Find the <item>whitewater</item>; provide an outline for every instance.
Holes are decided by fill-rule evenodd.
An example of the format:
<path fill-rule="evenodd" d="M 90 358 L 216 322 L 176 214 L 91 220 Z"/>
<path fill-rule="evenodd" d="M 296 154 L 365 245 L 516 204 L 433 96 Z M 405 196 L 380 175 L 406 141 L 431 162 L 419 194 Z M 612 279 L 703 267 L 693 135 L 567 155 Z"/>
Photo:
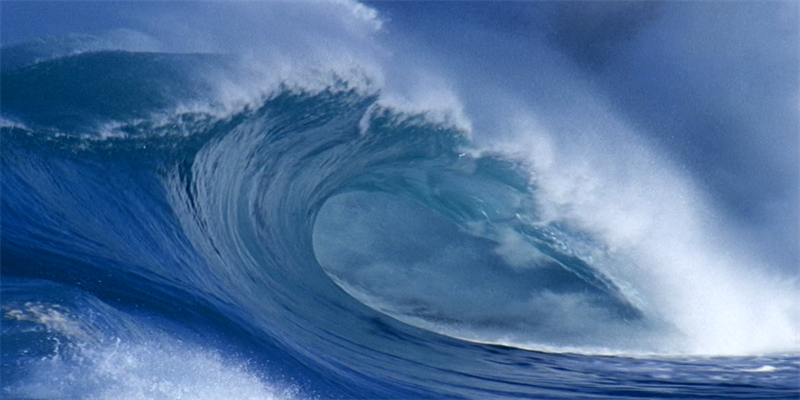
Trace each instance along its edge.
<path fill-rule="evenodd" d="M 332 2 L 172 3 L 3 3 L 0 54 L 0 316 L 0 398 L 74 399 L 585 398 L 699 398 L 788 399 L 800 397 L 800 28 L 800 4 L 784 3 Z"/>

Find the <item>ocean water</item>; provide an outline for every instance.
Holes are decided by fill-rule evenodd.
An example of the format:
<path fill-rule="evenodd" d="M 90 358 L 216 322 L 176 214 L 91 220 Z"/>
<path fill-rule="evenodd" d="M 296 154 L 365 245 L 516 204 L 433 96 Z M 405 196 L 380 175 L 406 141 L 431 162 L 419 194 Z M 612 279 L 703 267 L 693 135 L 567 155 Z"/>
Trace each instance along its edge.
<path fill-rule="evenodd" d="M 431 398 L 624 399 L 791 399 L 800 397 L 800 228 L 799 4 L 792 3 L 342 2 L 252 3 L 3 3 L 0 57 L 0 224 L 1 266 L 0 399 L 412 399 Z"/>

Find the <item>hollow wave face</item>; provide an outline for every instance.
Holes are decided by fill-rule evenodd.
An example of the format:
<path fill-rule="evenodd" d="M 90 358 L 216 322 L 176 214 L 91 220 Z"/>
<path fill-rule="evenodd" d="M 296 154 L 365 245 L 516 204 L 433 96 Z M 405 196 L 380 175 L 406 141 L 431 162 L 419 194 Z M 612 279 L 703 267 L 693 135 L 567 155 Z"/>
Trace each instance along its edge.
<path fill-rule="evenodd" d="M 462 160 L 454 175 L 435 170 L 423 178 L 424 182 L 446 183 L 447 188 L 423 187 L 425 197 L 413 196 L 408 192 L 354 191 L 333 197 L 325 203 L 315 224 L 314 247 L 321 265 L 343 289 L 368 305 L 408 323 L 438 332 L 477 341 L 515 343 L 542 348 L 591 348 L 646 349 L 645 341 L 668 337 L 672 333 L 657 315 L 640 303 L 638 294 L 625 292 L 613 279 L 575 255 L 563 250 L 567 235 L 553 226 L 528 225 L 520 222 L 520 213 L 531 213 L 518 201 L 530 194 L 489 177 L 475 176 L 488 172 L 475 169 L 497 169 L 515 179 L 513 170 L 492 159 Z M 487 221 L 487 208 L 506 208 L 509 213 Z M 478 197 L 478 193 L 492 193 L 488 199 Z"/>
<path fill-rule="evenodd" d="M 308 18 L 309 37 L 295 37 L 294 46 L 307 45 L 328 34 L 338 38 L 311 55 L 280 44 L 247 52 L 232 42 L 230 55 L 219 50 L 235 33 L 225 29 L 211 40 L 187 46 L 178 35 L 156 44 L 149 35 L 125 31 L 97 41 L 83 38 L 17 48 L 2 73 L 2 129 L 3 372 L 3 396 L 96 398 L 291 397 L 300 392 L 332 397 L 425 397 L 429 392 L 417 382 L 434 382 L 439 397 L 479 397 L 487 382 L 512 382 L 492 394 L 534 397 L 542 394 L 530 385 L 518 385 L 515 366 L 549 362 L 547 356 L 635 356 L 663 360 L 664 356 L 791 354 L 800 351 L 797 272 L 771 263 L 790 256 L 766 257 L 689 170 L 634 128 L 592 89 L 584 89 L 558 56 L 537 61 L 540 97 L 475 96 L 483 84 L 463 85 L 463 73 L 440 80 L 430 71 L 397 70 L 377 42 L 384 24 L 375 10 L 356 3 L 338 2 L 317 6 L 280 4 L 263 15 L 281 31 L 288 20 Z M 265 349 L 273 366 L 256 375 L 239 354 L 249 348 Z M 230 353 L 218 352 L 220 336 L 233 336 L 245 344 Z M 297 383 L 272 378 L 297 372 L 314 377 Z M 190 20 L 209 18 L 210 4 L 184 16 Z M 56 375 L 68 377 L 49 387 L 41 383 Z"/>

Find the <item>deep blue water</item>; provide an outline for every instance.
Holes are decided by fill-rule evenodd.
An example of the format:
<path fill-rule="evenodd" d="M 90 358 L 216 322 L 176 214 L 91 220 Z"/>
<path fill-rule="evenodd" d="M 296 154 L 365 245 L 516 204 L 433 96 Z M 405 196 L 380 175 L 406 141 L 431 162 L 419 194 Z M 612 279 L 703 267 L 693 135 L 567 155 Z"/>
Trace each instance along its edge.
<path fill-rule="evenodd" d="M 787 3 L 734 4 L 556 3 L 340 3 L 144 4 L 6 3 L 4 9 L 0 85 L 2 148 L 0 155 L 1 336 L 0 397 L 45 399 L 496 398 L 569 399 L 671 398 L 791 399 L 800 396 L 800 300 L 797 240 L 797 107 L 797 51 L 773 53 L 768 49 L 798 43 L 798 6 Z M 753 41 L 737 46 L 733 26 L 749 28 Z M 27 22 L 32 14 L 50 23 L 38 31 Z M 753 58 L 726 65 L 743 47 Z M 756 14 L 775 22 L 768 26 L 748 17 Z"/>

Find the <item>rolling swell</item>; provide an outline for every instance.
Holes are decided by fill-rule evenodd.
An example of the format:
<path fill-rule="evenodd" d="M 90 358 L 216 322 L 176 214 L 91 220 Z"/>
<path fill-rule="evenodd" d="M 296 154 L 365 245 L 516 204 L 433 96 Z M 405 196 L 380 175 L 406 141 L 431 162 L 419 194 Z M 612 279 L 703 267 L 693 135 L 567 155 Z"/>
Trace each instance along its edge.
<path fill-rule="evenodd" d="M 200 98 L 214 92 L 193 80 L 172 80 L 195 67 L 193 62 L 148 70 L 140 76 L 95 74 L 90 70 L 100 64 L 115 71 L 171 60 L 171 56 L 111 52 L 70 57 L 3 73 L 3 90 L 5 117 L 16 122 L 3 125 L 3 274 L 52 280 L 86 288 L 103 299 L 124 296 L 137 299 L 142 306 L 169 315 L 170 303 L 195 311 L 201 306 L 291 356 L 346 391 L 348 387 L 370 388 L 370 382 L 382 382 L 383 397 L 415 396 L 427 389 L 414 386 L 419 380 L 435 381 L 441 396 L 469 395 L 469 388 L 496 379 L 496 396 L 527 390 L 501 378 L 507 357 L 529 359 L 541 356 L 524 353 L 498 354 L 495 348 L 471 342 L 513 343 L 539 349 L 648 348 L 651 333 L 663 328 L 654 312 L 618 279 L 602 269 L 602 249 L 584 250 L 596 244 L 563 225 L 539 222 L 535 201 L 536 187 L 522 166 L 498 154 L 474 155 L 464 134 L 418 115 L 408 115 L 380 107 L 375 94 L 365 94 L 341 80 L 318 92 L 285 88 L 252 105 L 222 116 L 201 112 L 169 112 L 185 97 Z M 443 243 L 451 250 L 474 251 L 463 263 L 439 270 L 437 276 L 466 287 L 453 299 L 441 299 L 417 288 L 420 268 L 434 268 L 436 236 L 420 238 L 429 243 L 410 255 L 430 255 L 414 261 L 412 269 L 404 265 L 402 234 L 456 236 L 459 241 Z M 392 283 L 390 295 L 374 289 L 359 271 L 369 271 L 374 265 L 353 263 L 337 254 L 348 254 L 334 236 L 342 232 L 349 239 L 373 240 L 366 252 L 400 272 L 383 276 Z M 137 108 L 110 109 L 72 93 L 86 90 L 103 91 L 121 82 L 120 97 L 131 87 L 148 88 L 131 94 L 129 106 L 140 104 L 135 97 L 150 98 L 152 86 L 168 80 L 180 88 Z M 53 102 L 31 103 L 22 99 L 29 84 L 38 94 L 72 74 L 88 70 L 85 86 L 64 85 Z M 350 231 L 341 216 L 362 215 L 361 233 Z M 65 114 L 41 113 L 69 101 L 77 121 Z M 518 296 L 489 299 L 493 282 Z M 504 242 L 528 249 L 521 260 L 505 252 Z M 453 302 L 492 305 L 484 309 L 451 307 Z M 501 365 L 492 372 L 471 373 L 486 362 Z M 586 323 L 576 325 L 567 313 L 578 314 Z M 24 264 L 37 259 L 36 270 Z M 113 132 L 97 132 L 112 124 Z M 355 240 L 344 246 L 364 246 Z"/>

